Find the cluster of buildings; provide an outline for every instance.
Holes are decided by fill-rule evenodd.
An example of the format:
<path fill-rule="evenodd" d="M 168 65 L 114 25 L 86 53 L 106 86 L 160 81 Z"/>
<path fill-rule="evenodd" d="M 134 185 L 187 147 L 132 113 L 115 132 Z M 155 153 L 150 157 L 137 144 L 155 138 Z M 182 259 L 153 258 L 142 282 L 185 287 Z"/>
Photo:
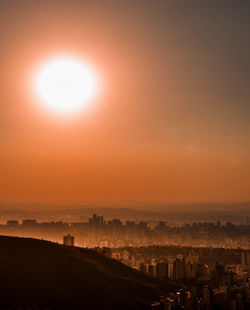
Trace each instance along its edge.
<path fill-rule="evenodd" d="M 250 275 L 250 251 L 246 250 L 237 253 L 237 260 L 232 264 L 227 264 L 223 261 L 223 257 L 221 257 L 221 261 L 216 261 L 207 256 L 207 262 L 203 262 L 206 260 L 203 255 L 201 263 L 199 252 L 204 251 L 200 248 L 198 253 L 194 251 L 184 255 L 181 252 L 176 255 L 171 255 L 165 256 L 160 253 L 158 255 L 147 255 L 147 253 L 143 253 L 143 249 L 131 254 L 128 247 L 127 249 L 114 249 L 113 252 L 112 257 L 127 265 L 153 277 L 164 279 L 177 280 L 190 280 L 194 279 L 202 281 L 209 281 L 216 278 L 219 273 L 225 277 L 223 279 L 225 283 L 228 279 L 228 274 L 235 274 L 235 280 Z M 241 261 L 239 261 L 239 255 Z"/>
<path fill-rule="evenodd" d="M 149 275 L 149 276 L 166 279 L 177 280 L 186 278 L 187 279 L 192 279 L 196 277 L 197 273 L 201 273 L 199 274 L 206 278 L 209 274 L 209 269 L 208 265 L 199 265 L 199 258 L 197 255 L 191 254 L 185 257 L 180 253 L 175 256 L 167 256 L 163 258 L 156 258 L 150 259 L 141 257 L 131 256 L 128 250 L 125 249 L 120 251 L 113 251 L 113 258 L 118 260 L 129 266 Z"/>
<path fill-rule="evenodd" d="M 119 261 L 149 276 L 179 284 L 183 288 L 162 296 L 152 304 L 152 309 L 158 310 L 177 310 L 181 309 L 194 310 L 243 310 L 250 309 L 250 225 L 234 225 L 230 223 L 222 226 L 220 222 L 214 223 L 202 223 L 186 224 L 180 227 L 168 227 L 165 222 L 159 222 L 153 229 L 145 222 L 126 221 L 125 225 L 119 218 L 107 221 L 102 217 L 95 214 L 85 223 L 79 222 L 75 223 L 57 222 L 38 223 L 33 219 L 26 219 L 20 223 L 16 220 L 10 220 L 4 225 L 0 225 L 0 233 L 14 235 L 42 238 L 60 243 L 63 235 L 63 245 L 68 246 L 78 246 L 92 248 L 101 254 Z M 222 247 L 212 248 L 224 242 L 223 241 L 230 240 Z M 235 246 L 239 244 L 244 245 L 241 249 Z M 210 244 L 209 248 L 200 246 Z M 239 241 L 235 241 L 239 235 Z M 209 242 L 205 241 L 211 238 Z"/>
<path fill-rule="evenodd" d="M 14 220 L 8 220 L 6 224 L 0 225 L 0 234 L 20 236 L 21 237 L 28 237 L 41 238 L 55 242 L 61 242 L 61 236 L 71 234 L 75 236 L 75 243 L 77 246 L 90 248 L 99 247 L 107 247 L 114 248 L 130 246 L 137 247 L 141 246 L 162 245 L 162 246 L 169 245 L 190 246 L 197 247 L 213 247 L 236 248 L 250 249 L 250 225 L 235 225 L 231 223 L 222 224 L 218 221 L 217 223 L 201 223 L 185 224 L 181 226 L 168 225 L 162 221 L 152 224 L 152 222 L 148 223 L 144 221 L 134 221 L 128 220 L 124 223 L 119 219 L 105 220 L 104 216 L 94 215 L 86 222 L 65 222 L 61 221 L 55 222 L 38 222 L 34 219 L 25 219 L 21 222 Z"/>
<path fill-rule="evenodd" d="M 202 249 L 185 254 L 179 253 L 176 255 L 167 256 L 163 257 L 162 252 L 157 255 L 147 255 L 144 248 L 138 252 L 138 256 L 130 254 L 129 249 L 114 250 L 113 257 L 130 266 L 137 269 L 151 277 L 153 277 L 179 284 L 182 288 L 161 297 L 152 304 L 152 309 L 161 310 L 177 310 L 181 309 L 194 310 L 211 310 L 215 309 L 228 310 L 245 310 L 250 309 L 250 251 L 247 250 L 239 252 L 240 261 L 234 264 L 225 264 L 223 256 L 219 262 L 214 261 L 209 255 L 207 258 L 207 263 L 204 263 L 204 256 L 200 259 Z"/>
<path fill-rule="evenodd" d="M 197 276 L 207 279 L 209 276 L 209 265 L 203 265 L 199 264 L 199 260 L 198 256 L 192 255 L 191 254 L 184 258 L 181 253 L 174 257 L 167 257 L 163 260 L 158 262 L 156 260 L 152 260 L 150 264 L 147 264 L 143 262 L 139 264 L 138 269 L 143 272 L 153 277 L 162 278 L 167 278 L 172 280 L 189 279 L 193 279 Z"/>
<path fill-rule="evenodd" d="M 179 310 L 183 309 L 190 310 L 248 310 L 250 306 L 250 291 L 249 282 L 243 281 L 241 283 L 230 285 L 225 285 L 223 284 L 217 287 L 210 285 L 202 285 L 198 286 L 186 287 L 182 289 L 179 289 L 166 295 L 162 296 L 151 305 L 151 308 L 155 310 Z"/>
<path fill-rule="evenodd" d="M 150 260 L 146 255 L 143 260 L 141 254 L 138 259 L 125 249 L 112 249 L 105 247 L 96 247 L 95 249 L 98 253 L 118 260 L 150 276 L 164 280 L 172 280 L 174 284 L 179 284 L 182 288 L 162 296 L 151 305 L 152 309 L 159 310 L 179 310 L 183 309 L 190 310 L 246 310 L 250 309 L 250 251 L 240 251 L 240 264 L 236 264 L 226 265 L 221 262 L 217 262 L 211 261 L 206 264 L 200 262 L 199 252 L 192 251 L 191 253 L 185 254 L 179 253 L 175 256 L 171 255 L 164 257 L 161 255 Z M 63 237 L 63 244 L 66 246 L 74 246 L 74 237 L 69 234 Z"/>

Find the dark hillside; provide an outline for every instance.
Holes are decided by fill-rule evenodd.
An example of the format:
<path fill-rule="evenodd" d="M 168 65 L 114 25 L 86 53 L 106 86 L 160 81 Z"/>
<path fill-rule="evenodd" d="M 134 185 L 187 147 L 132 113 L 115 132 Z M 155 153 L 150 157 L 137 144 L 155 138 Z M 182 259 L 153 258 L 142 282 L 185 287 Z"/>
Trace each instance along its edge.
<path fill-rule="evenodd" d="M 159 282 L 149 278 L 138 272 L 114 260 L 105 257 L 91 250 L 74 247 L 65 247 L 61 245 L 50 242 L 35 239 L 19 238 L 0 236 L 0 299 L 1 309 L 8 307 L 14 308 L 31 306 L 35 309 L 43 309 L 41 308 L 53 309 L 145 309 L 149 303 L 153 301 L 156 294 L 159 294 Z"/>

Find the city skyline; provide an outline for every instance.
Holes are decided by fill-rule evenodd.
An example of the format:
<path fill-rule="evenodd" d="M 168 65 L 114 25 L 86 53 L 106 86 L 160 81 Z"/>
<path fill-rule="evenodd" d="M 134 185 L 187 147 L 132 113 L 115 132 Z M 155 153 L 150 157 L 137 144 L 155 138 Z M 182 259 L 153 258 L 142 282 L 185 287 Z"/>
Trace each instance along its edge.
<path fill-rule="evenodd" d="M 250 1 L 217 0 L 0 0 L 0 280 L 0 310 L 100 310 L 250 310 L 250 70 Z"/>

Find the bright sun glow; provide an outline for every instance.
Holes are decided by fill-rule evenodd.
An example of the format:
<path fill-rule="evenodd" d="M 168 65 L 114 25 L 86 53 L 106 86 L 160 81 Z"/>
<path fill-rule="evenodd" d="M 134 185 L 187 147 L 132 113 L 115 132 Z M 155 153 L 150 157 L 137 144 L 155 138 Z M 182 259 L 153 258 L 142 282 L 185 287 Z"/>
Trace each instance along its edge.
<path fill-rule="evenodd" d="M 35 77 L 34 83 L 36 95 L 38 95 L 41 102 L 57 112 L 67 114 L 76 111 L 80 108 L 89 103 L 96 93 L 97 87 L 97 81 L 94 73 L 89 66 L 82 62 L 72 58 L 64 57 L 50 60 L 50 61 L 42 65 Z"/>

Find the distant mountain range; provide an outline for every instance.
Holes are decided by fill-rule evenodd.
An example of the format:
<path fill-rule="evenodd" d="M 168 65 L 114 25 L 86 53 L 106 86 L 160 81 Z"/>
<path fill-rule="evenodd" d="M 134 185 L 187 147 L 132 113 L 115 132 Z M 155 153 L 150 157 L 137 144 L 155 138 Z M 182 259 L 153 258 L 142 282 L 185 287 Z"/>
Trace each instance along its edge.
<path fill-rule="evenodd" d="M 130 310 L 135 309 L 147 309 L 151 302 L 164 290 L 167 291 L 174 288 L 172 283 L 162 282 L 152 279 L 124 265 L 117 261 L 108 258 L 92 250 L 74 247 L 69 247 L 46 241 L 34 239 L 0 236 L 0 309 L 74 309 L 83 309 L 87 310 L 102 309 Z"/>

